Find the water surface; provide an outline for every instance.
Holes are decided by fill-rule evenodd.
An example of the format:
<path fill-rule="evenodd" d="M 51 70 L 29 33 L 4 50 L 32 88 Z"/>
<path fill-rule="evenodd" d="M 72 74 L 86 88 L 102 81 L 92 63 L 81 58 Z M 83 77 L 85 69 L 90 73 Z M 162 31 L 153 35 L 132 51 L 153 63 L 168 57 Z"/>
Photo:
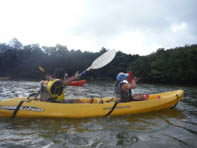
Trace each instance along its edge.
<path fill-rule="evenodd" d="M 62 147 L 62 148 L 69 147 L 73 148 L 77 147 L 84 148 L 112 148 L 116 147 L 155 148 L 167 148 L 192 148 L 196 147 L 197 141 L 197 91 L 196 87 L 184 86 L 157 85 L 147 84 L 138 84 L 138 88 L 134 91 L 137 93 L 157 93 L 179 89 L 183 89 L 185 93 L 181 102 L 177 105 L 176 109 L 170 110 L 165 110 L 148 113 L 116 117 L 105 117 L 82 119 L 22 119 L 16 118 L 12 120 L 0 117 L 0 147 L 18 147 L 22 148 L 28 147 L 32 148 L 37 147 L 49 148 Z M 65 91 L 67 98 L 98 97 L 113 97 L 113 82 L 93 82 L 89 81 L 82 87 L 67 87 Z M 39 82 L 23 81 L 0 81 L 0 100 L 15 97 L 26 97 L 31 93 L 38 91 L 40 86 Z"/>

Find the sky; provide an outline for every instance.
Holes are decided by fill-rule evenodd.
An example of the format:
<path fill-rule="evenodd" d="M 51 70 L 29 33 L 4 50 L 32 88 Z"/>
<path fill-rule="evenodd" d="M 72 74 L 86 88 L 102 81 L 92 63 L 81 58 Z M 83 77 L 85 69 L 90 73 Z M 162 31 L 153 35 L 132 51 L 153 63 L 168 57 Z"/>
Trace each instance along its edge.
<path fill-rule="evenodd" d="M 168 49 L 197 43 L 197 0 L 0 0 L 0 43 L 7 43 L 14 38 L 17 38 L 23 45 L 32 44 L 39 44 L 42 46 L 54 46 L 57 44 L 65 45 L 69 49 L 96 52 L 100 51 L 102 47 L 109 49 L 114 49 L 129 54 L 149 55 L 160 48 Z"/>

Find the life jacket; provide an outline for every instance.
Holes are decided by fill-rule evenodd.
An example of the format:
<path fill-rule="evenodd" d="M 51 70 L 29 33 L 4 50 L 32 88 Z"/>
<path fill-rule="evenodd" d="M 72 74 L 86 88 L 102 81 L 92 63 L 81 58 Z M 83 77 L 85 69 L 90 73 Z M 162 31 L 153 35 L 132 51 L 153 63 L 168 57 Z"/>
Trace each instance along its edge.
<path fill-rule="evenodd" d="M 49 81 L 46 87 L 48 91 L 51 96 L 52 101 L 60 101 L 64 100 L 64 89 L 63 82 L 59 79 L 53 79 Z"/>
<path fill-rule="evenodd" d="M 115 87 L 115 97 L 122 99 L 121 100 L 121 102 L 128 102 L 132 100 L 132 90 L 131 93 L 130 95 L 128 90 L 128 92 L 122 89 L 121 86 L 123 84 L 128 84 L 128 81 L 126 80 L 122 80 L 124 81 L 118 81 Z"/>

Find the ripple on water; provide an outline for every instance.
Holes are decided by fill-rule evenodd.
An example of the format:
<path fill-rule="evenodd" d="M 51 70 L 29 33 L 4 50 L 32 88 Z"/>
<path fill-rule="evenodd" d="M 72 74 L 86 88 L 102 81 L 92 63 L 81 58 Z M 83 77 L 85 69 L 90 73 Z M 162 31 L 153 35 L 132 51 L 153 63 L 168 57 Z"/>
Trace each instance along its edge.
<path fill-rule="evenodd" d="M 19 119 L 11 120 L 0 118 L 0 147 L 44 147 L 48 148 L 55 147 L 104 147 L 108 148 L 121 147 L 136 147 L 134 148 L 143 147 L 147 148 L 178 147 L 186 147 L 188 148 L 196 146 L 197 132 L 197 100 L 196 102 L 197 94 L 197 89 L 193 87 L 170 86 L 164 85 L 138 84 L 138 88 L 133 92 L 142 93 L 157 93 L 179 89 L 184 89 L 185 95 L 182 101 L 177 106 L 175 110 L 167 110 L 156 112 L 126 116 L 105 118 L 106 117 L 75 120 L 73 119 Z M 83 87 L 67 87 L 65 91 L 67 97 L 73 98 L 97 96 L 104 97 L 113 97 L 113 87 L 114 83 L 105 82 L 95 83 L 91 83 L 87 82 Z M 4 99 L 19 96 L 28 96 L 29 94 L 38 90 L 40 85 L 39 82 L 13 81 L 4 81 L 0 83 L 0 99 Z"/>

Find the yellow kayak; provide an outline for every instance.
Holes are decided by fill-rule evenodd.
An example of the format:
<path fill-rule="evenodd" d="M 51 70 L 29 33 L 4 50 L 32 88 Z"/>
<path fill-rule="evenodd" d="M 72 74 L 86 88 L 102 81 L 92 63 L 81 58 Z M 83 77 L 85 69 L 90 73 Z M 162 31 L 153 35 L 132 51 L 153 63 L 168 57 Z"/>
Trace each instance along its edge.
<path fill-rule="evenodd" d="M 66 103 L 61 103 L 43 102 L 35 100 L 27 101 L 26 98 L 14 98 L 2 100 L 0 102 L 0 116 L 11 117 L 19 104 L 23 99 L 24 101 L 17 112 L 16 117 L 35 118 L 40 118 L 44 117 L 51 118 L 85 118 L 90 117 L 107 116 L 105 115 L 114 116 L 127 115 L 132 114 L 148 112 L 155 111 L 168 108 L 175 107 L 178 102 L 180 101 L 183 96 L 184 90 L 177 90 L 173 91 L 155 94 L 150 94 L 147 101 L 135 101 L 123 103 L 115 103 L 115 98 L 94 98 L 92 103 L 86 103 L 91 98 L 87 98 L 79 99 L 85 103 L 72 104 Z"/>

